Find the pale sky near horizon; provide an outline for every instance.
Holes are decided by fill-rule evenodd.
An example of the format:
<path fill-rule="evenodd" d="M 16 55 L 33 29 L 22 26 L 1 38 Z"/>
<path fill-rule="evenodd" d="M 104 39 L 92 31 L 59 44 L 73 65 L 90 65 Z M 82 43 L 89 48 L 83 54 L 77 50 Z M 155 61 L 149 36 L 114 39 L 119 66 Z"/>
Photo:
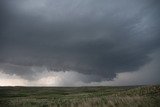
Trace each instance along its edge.
<path fill-rule="evenodd" d="M 0 0 L 0 86 L 85 86 L 108 85 L 135 85 L 160 84 L 160 20 L 160 0 L 89 0 Z"/>

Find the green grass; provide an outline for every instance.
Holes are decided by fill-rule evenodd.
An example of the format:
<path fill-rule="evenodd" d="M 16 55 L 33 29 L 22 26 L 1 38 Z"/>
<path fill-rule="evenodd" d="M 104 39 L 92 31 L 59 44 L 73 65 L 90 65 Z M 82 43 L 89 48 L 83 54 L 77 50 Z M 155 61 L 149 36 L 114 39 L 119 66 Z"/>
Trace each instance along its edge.
<path fill-rule="evenodd" d="M 160 86 L 156 85 L 158 86 L 135 86 L 115 87 L 0 87 L 0 107 L 160 107 Z"/>

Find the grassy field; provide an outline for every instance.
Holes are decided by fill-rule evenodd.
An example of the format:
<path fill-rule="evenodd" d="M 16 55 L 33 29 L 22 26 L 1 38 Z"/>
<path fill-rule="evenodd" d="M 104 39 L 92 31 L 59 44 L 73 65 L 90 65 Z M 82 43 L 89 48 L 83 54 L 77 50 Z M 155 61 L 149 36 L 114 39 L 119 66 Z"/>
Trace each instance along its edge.
<path fill-rule="evenodd" d="M 0 87 L 0 107 L 160 107 L 160 86 L 156 85 L 158 86 L 135 86 L 115 87 Z"/>

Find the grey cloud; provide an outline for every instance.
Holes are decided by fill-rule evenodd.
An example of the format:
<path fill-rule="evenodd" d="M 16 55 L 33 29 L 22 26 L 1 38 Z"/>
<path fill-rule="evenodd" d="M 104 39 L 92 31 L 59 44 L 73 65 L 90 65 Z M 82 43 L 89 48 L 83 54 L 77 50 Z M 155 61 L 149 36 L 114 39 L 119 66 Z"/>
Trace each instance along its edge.
<path fill-rule="evenodd" d="M 73 71 L 85 74 L 89 74 L 97 76 L 97 79 L 93 79 L 93 81 L 98 81 L 106 79 L 113 79 L 117 73 L 126 72 L 131 72 L 137 70 L 154 59 L 148 55 L 156 52 L 160 47 L 160 35 L 159 5 L 159 1 L 155 0 L 129 1 L 125 0 L 119 1 L 107 0 L 98 1 L 94 0 L 78 1 L 71 0 L 67 1 L 49 0 L 44 1 L 42 0 L 32 0 L 24 1 L 14 0 L 16 1 L 4 2 L 6 3 L 5 7 L 0 7 L 2 16 L 6 17 L 5 14 L 9 14 L 10 18 L 2 18 L 0 21 L 1 25 L 5 25 L 7 27 L 0 27 L 1 34 L 0 37 L 0 46 L 1 50 L 0 60 L 1 64 L 0 68 L 9 73 L 15 73 L 19 75 L 27 75 L 27 73 L 33 73 L 32 66 L 45 67 L 51 71 Z M 37 72 L 41 72 L 41 70 L 37 70 Z"/>

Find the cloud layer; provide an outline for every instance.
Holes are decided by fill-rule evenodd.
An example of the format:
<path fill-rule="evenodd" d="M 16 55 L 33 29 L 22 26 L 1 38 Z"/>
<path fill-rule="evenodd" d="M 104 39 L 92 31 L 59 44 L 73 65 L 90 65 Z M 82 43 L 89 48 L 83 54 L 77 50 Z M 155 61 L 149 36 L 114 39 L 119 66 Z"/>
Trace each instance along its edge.
<path fill-rule="evenodd" d="M 43 73 L 45 70 L 55 74 L 63 72 L 64 74 L 69 72 L 70 76 L 77 74 L 79 75 L 74 78 L 82 78 L 76 81 L 81 81 L 85 84 L 110 80 L 115 80 L 116 76 L 127 72 L 134 77 L 134 73 L 139 72 L 159 56 L 160 44 L 160 18 L 159 10 L 160 4 L 159 0 L 136 0 L 132 1 L 122 0 L 121 1 L 105 0 L 98 1 L 96 0 L 60 0 L 16 0 L 12 1 L 0 0 L 0 11 L 1 15 L 0 22 L 0 69 L 7 75 L 15 75 L 25 80 L 30 80 L 34 81 L 37 80 L 34 75 Z M 159 72 L 157 67 L 151 67 L 151 69 L 146 69 L 146 72 Z M 158 61 L 152 65 L 160 64 L 160 60 L 156 60 Z M 143 83 L 144 79 L 139 82 Z M 127 79 L 129 76 L 125 76 Z M 122 82 L 118 83 L 122 85 Z"/>

